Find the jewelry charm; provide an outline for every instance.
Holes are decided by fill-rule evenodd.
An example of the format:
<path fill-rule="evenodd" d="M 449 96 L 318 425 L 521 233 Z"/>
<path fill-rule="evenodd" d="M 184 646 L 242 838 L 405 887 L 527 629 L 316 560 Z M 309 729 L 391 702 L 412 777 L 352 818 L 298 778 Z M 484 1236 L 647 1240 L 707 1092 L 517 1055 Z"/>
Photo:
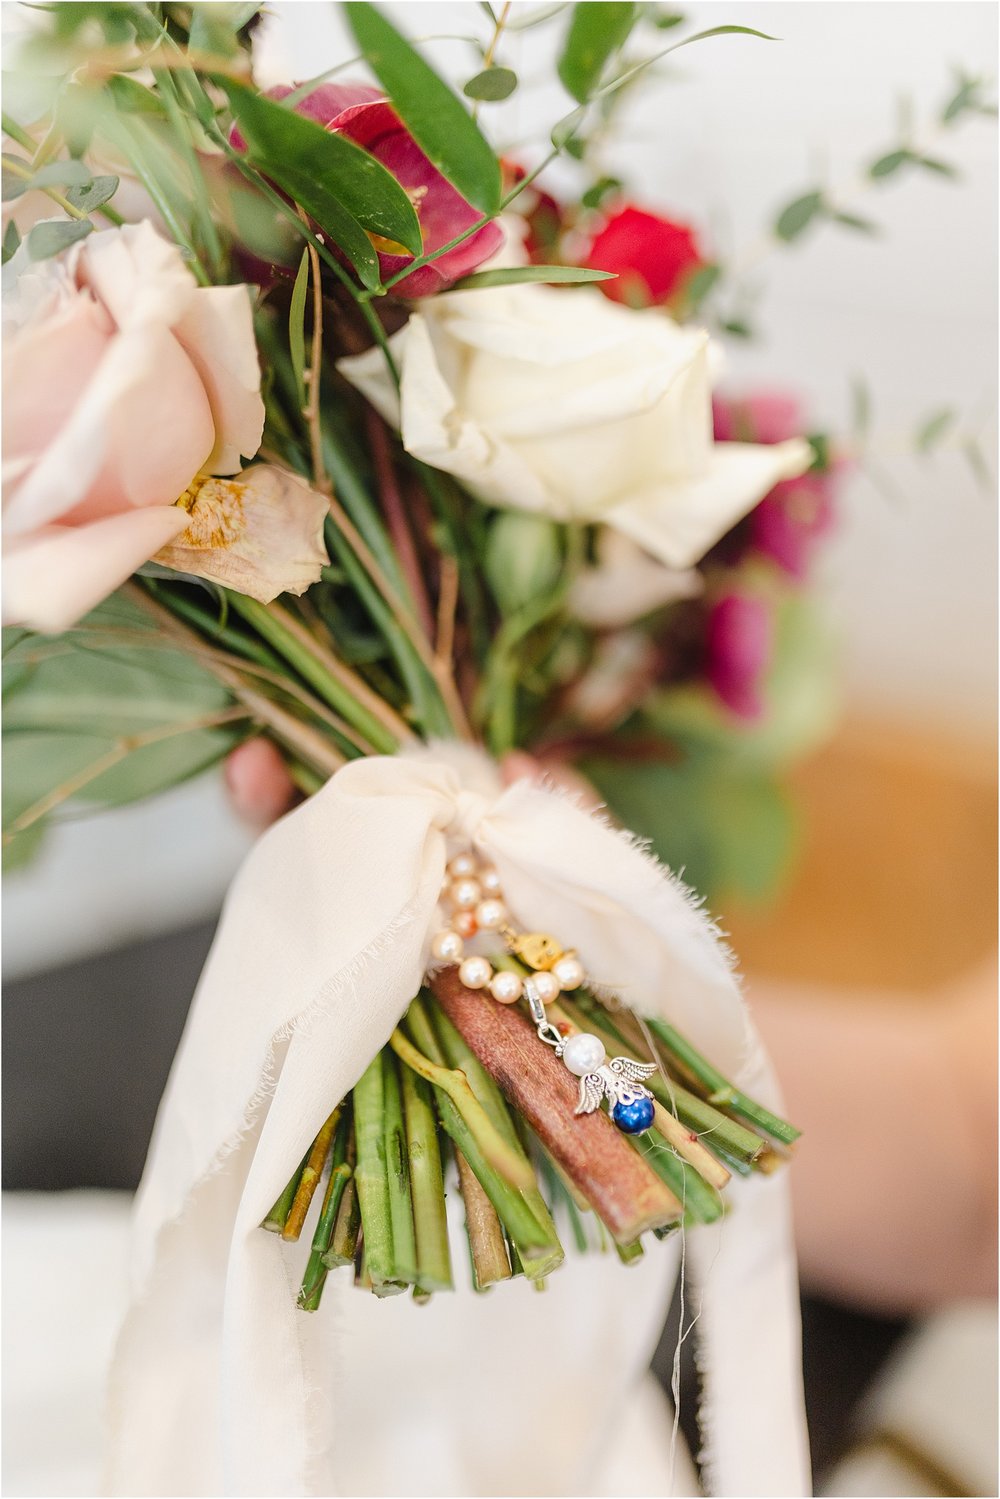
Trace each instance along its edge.
<path fill-rule="evenodd" d="M 459 978 L 466 988 L 483 991 L 503 1005 L 526 1001 L 540 1040 L 551 1047 L 581 1083 L 576 1115 L 595 1112 L 607 1098 L 611 1120 L 626 1134 L 641 1134 L 653 1124 L 655 1104 L 643 1081 L 657 1070 L 655 1064 L 641 1063 L 625 1057 L 606 1058 L 605 1046 L 597 1036 L 581 1032 L 567 1038 L 548 1018 L 545 1006 L 554 1003 L 562 991 L 571 992 L 583 986 L 587 975 L 576 953 L 564 950 L 552 936 L 542 932 L 517 933 L 510 925 L 496 869 L 480 864 L 470 852 L 450 860 L 441 902 L 451 908 L 449 922 L 431 941 L 431 953 L 436 962 L 458 966 Z M 479 933 L 501 936 L 510 952 L 532 971 L 526 976 L 495 966 L 488 957 L 477 953 L 467 954 L 465 945 Z"/>

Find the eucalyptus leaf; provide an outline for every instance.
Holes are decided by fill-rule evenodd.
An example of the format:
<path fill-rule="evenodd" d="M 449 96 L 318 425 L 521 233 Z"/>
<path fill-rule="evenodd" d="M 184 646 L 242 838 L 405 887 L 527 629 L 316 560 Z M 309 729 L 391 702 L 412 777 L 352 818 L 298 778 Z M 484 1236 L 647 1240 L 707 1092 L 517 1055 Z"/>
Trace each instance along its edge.
<path fill-rule="evenodd" d="M 939 158 L 923 155 L 913 157 L 916 165 L 935 174 L 954 180 L 960 176 L 958 169 L 951 164 Z"/>
<path fill-rule="evenodd" d="M 2 263 L 6 264 L 17 251 L 21 243 L 20 233 L 15 222 L 12 217 L 4 231 L 2 245 Z"/>
<path fill-rule="evenodd" d="M 639 16 L 639 5 L 629 3 L 607 3 L 603 0 L 589 0 L 575 5 L 564 47 L 557 66 L 558 75 L 565 88 L 580 103 L 587 102 L 600 83 L 601 76 L 609 60 L 626 42 Z"/>
<path fill-rule="evenodd" d="M 374 5 L 351 0 L 342 7 L 359 48 L 391 99 L 395 109 L 429 159 L 472 205 L 488 216 L 497 213 L 501 203 L 501 172 L 495 153 L 457 97 L 411 45 Z"/>
<path fill-rule="evenodd" d="M 470 274 L 455 284 L 454 290 L 470 290 L 526 283 L 575 284 L 597 282 L 609 279 L 616 279 L 615 274 L 581 267 L 557 265 L 533 265 L 527 266 L 499 268 Z"/>
<path fill-rule="evenodd" d="M 774 232 L 777 238 L 785 242 L 791 242 L 797 238 L 819 217 L 825 213 L 825 203 L 823 193 L 818 190 L 813 190 L 795 199 L 783 209 L 775 223 Z"/>
<path fill-rule="evenodd" d="M 463 94 L 474 100 L 484 102 L 500 102 L 511 96 L 518 86 L 517 74 L 510 68 L 494 66 L 483 70 L 472 77 L 463 87 Z"/>
<path fill-rule="evenodd" d="M 95 177 L 86 187 L 71 187 L 67 189 L 66 197 L 77 209 L 88 213 L 97 209 L 110 200 L 118 189 L 120 179 L 114 175 L 108 174 Z"/>
<path fill-rule="evenodd" d="M 844 227 L 872 236 L 878 235 L 881 231 L 879 225 L 872 220 L 846 211 L 837 211 L 830 215 L 831 222 L 837 223 Z"/>
<path fill-rule="evenodd" d="M 4 202 L 12 201 L 25 193 L 31 185 L 30 172 L 30 162 L 12 153 L 2 153 L 2 187 L 0 191 Z M 28 176 L 21 175 L 26 171 Z"/>
<path fill-rule="evenodd" d="M 48 162 L 33 173 L 31 186 L 36 187 L 62 186 L 81 187 L 89 185 L 93 181 L 94 173 L 83 162 L 75 159 L 64 159 Z"/>
<path fill-rule="evenodd" d="M 621 179 L 608 175 L 601 177 L 589 188 L 583 193 L 581 200 L 583 206 L 589 209 L 597 209 L 601 205 L 605 198 L 621 189 L 623 185 Z"/>
<path fill-rule="evenodd" d="M 956 412 L 950 408 L 945 408 L 934 413 L 923 421 L 916 431 L 914 440 L 917 450 L 922 453 L 928 453 L 938 446 L 957 419 Z"/>
<path fill-rule="evenodd" d="M 246 141 L 250 160 L 286 189 L 311 213 L 311 198 L 323 205 L 332 198 L 362 229 L 399 244 L 416 256 L 422 251 L 421 227 L 412 203 L 395 177 L 374 157 L 343 135 L 325 130 L 318 123 L 231 80 L 219 80 L 228 95 L 237 126 Z M 323 223 L 318 211 L 314 216 Z"/>
<path fill-rule="evenodd" d="M 720 280 L 723 274 L 723 268 L 717 264 L 703 264 L 688 279 L 685 290 L 688 304 L 692 311 L 698 308 Z"/>
<path fill-rule="evenodd" d="M 568 149 L 573 138 L 583 122 L 587 111 L 582 106 L 576 108 L 556 123 L 553 127 L 550 136 L 553 146 L 559 149 Z"/>
<path fill-rule="evenodd" d="M 33 260 L 39 261 L 60 253 L 74 243 L 84 238 L 92 232 L 94 227 L 90 219 L 82 220 L 48 220 L 39 222 L 30 231 L 26 240 L 29 257 Z"/>
<path fill-rule="evenodd" d="M 962 452 L 970 468 L 977 485 L 986 493 L 990 493 L 994 487 L 994 479 L 987 460 L 978 441 L 972 436 L 968 436 L 962 444 Z"/>
<path fill-rule="evenodd" d="M 898 148 L 876 159 L 870 166 L 868 170 L 869 177 L 875 180 L 880 180 L 892 175 L 906 165 L 914 160 L 913 152 L 906 148 Z"/>

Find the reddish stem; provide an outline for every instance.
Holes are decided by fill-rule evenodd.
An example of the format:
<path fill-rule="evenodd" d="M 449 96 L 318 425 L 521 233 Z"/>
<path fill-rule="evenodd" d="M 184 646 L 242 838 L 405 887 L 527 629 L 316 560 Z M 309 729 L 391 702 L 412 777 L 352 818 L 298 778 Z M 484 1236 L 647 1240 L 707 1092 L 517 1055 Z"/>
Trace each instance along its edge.
<path fill-rule="evenodd" d="M 428 641 L 434 640 L 434 617 L 419 558 L 394 468 L 385 425 L 375 411 L 369 408 L 366 417 L 377 482 L 387 524 L 400 565 L 409 586 L 420 625 Z"/>

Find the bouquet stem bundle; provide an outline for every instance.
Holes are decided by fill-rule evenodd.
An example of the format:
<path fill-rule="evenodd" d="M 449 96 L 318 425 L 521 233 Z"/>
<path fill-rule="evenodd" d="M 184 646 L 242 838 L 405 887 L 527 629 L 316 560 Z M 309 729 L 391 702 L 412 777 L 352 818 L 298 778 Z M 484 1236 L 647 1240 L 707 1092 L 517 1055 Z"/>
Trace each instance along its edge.
<path fill-rule="evenodd" d="M 563 1224 L 578 1250 L 613 1245 L 624 1265 L 642 1258 L 644 1234 L 663 1237 L 686 1225 L 716 1221 L 726 1212 L 724 1190 L 732 1175 L 771 1170 L 787 1155 L 799 1131 L 737 1090 L 669 1024 L 643 1020 L 581 989 L 549 1006 L 550 1019 L 565 1038 L 585 1029 L 612 1050 L 627 1049 L 658 1067 L 648 1084 L 655 1100 L 654 1126 L 641 1136 L 623 1136 L 602 1111 L 576 1116 L 576 1080 L 539 1039 L 521 1006 L 500 1006 L 462 984 L 455 969 L 444 969 L 419 993 L 390 1040 L 327 1121 L 262 1226 L 293 1242 L 301 1237 L 314 1195 L 322 1200 L 297 1303 L 305 1311 L 318 1309 L 328 1270 L 353 1263 L 357 1282 L 381 1297 L 410 1291 L 419 1302 L 454 1285 L 446 1206 L 446 1185 L 453 1180 L 462 1197 L 473 1284 L 477 1292 L 521 1274 L 540 1288 L 563 1261 Z"/>

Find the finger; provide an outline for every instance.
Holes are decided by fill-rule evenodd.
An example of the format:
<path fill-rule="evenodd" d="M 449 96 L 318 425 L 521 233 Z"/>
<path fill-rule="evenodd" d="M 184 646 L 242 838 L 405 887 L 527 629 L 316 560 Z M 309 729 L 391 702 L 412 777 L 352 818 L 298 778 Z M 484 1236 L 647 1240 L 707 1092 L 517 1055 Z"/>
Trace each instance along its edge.
<path fill-rule="evenodd" d="M 262 829 L 268 826 L 290 808 L 297 794 L 279 751 L 269 740 L 257 738 L 242 745 L 229 755 L 225 763 L 225 780 L 232 804 L 239 816 L 253 827 Z"/>

